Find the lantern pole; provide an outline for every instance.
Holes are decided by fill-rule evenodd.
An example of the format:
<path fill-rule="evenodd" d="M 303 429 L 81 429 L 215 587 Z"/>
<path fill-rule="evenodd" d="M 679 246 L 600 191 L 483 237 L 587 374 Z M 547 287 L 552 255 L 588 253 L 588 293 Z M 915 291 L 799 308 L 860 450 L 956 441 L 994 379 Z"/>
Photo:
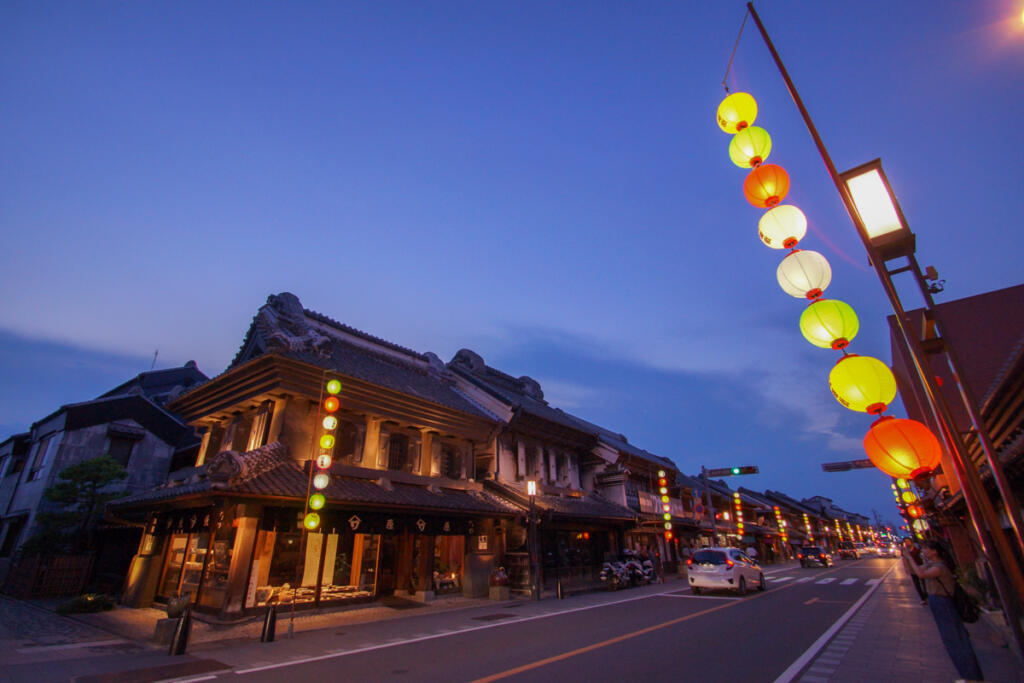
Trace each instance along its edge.
<path fill-rule="evenodd" d="M 860 237 L 893 308 L 897 325 L 909 351 L 935 421 L 939 424 L 968 509 L 970 522 L 976 533 L 983 553 L 989 561 L 1001 601 L 1016 641 L 1018 658 L 1024 656 L 1024 632 L 1021 627 L 1020 605 L 1024 604 L 1024 580 L 1019 563 L 1001 529 L 997 515 L 981 484 L 980 477 L 970 460 L 963 456 L 967 453 L 948 408 L 939 391 L 932 372 L 925 370 L 928 366 L 919 341 L 910 329 L 908 318 L 888 272 L 872 246 L 863 223 L 846 185 L 842 180 L 802 100 L 752 3 L 748 1 L 747 8 L 757 27 L 814 142 L 845 207 Z"/>

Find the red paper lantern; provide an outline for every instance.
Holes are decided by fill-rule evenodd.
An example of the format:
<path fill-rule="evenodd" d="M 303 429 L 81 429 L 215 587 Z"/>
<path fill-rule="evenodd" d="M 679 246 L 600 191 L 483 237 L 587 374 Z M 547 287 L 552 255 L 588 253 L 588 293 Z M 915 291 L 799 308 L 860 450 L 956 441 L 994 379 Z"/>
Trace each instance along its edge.
<path fill-rule="evenodd" d="M 780 203 L 788 195 L 789 185 L 789 178 L 787 172 L 780 166 L 772 164 L 761 164 L 755 168 L 748 174 L 744 184 L 744 193 L 746 198 L 750 203 L 759 208 L 771 208 Z"/>
<path fill-rule="evenodd" d="M 907 508 L 907 515 L 913 519 L 918 519 L 923 516 L 924 512 L 920 506 L 915 504 L 916 505 L 909 505 Z"/>
<path fill-rule="evenodd" d="M 864 439 L 864 447 L 867 454 L 876 467 L 894 478 L 912 479 L 933 469 L 941 462 L 942 451 L 937 439 L 925 425 L 914 420 L 895 418 L 888 415 L 873 423 Z"/>

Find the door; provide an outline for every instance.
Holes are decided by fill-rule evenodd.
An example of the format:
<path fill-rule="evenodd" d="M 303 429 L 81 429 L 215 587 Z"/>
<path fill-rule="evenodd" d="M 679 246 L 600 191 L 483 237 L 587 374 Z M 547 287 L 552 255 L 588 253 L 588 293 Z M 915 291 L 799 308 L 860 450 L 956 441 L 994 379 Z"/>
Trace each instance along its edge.
<path fill-rule="evenodd" d="M 380 552 L 378 566 L 378 576 L 377 585 L 378 595 L 392 595 L 396 589 L 397 579 L 397 562 L 399 537 L 394 535 L 382 535 L 380 539 Z"/>

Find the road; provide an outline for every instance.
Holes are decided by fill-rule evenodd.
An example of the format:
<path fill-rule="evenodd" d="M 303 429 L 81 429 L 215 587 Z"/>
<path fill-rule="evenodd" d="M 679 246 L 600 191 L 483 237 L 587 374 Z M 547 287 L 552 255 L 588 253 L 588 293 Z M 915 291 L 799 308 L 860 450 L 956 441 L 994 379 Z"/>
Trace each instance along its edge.
<path fill-rule="evenodd" d="M 769 681 L 799 673 L 805 653 L 870 592 L 895 563 L 893 559 L 871 558 L 841 562 L 833 568 L 768 567 L 768 591 L 740 597 L 725 593 L 693 595 L 681 580 L 626 590 L 582 595 L 563 600 L 519 601 L 423 615 L 410 611 L 408 617 L 298 633 L 287 639 L 285 622 L 279 623 L 276 643 L 261 643 L 239 639 L 191 645 L 185 657 L 172 657 L 148 647 L 105 653 L 100 645 L 86 658 L 82 649 L 54 650 L 52 661 L 37 656 L 21 664 L 10 658 L 0 680 L 24 681 L 77 680 L 85 682 L 178 680 L 199 681 L 445 681 L 541 681 L 626 680 L 640 676 L 648 680 Z"/>
<path fill-rule="evenodd" d="M 768 590 L 741 598 L 722 593 L 694 595 L 680 583 L 666 584 L 674 590 L 634 596 L 628 591 L 602 595 L 599 603 L 575 605 L 573 600 L 549 604 L 550 611 L 520 615 L 517 608 L 496 609 L 470 617 L 478 622 L 448 633 L 398 633 L 395 642 L 369 642 L 346 648 L 346 640 L 358 640 L 361 634 L 354 632 L 327 638 L 320 644 L 334 648 L 286 663 L 237 667 L 217 678 L 263 681 L 332 679 L 358 681 L 543 681 L 624 680 L 641 675 L 650 680 L 679 680 L 687 672 L 700 673 L 700 680 L 775 681 L 884 576 L 894 562 L 890 559 L 871 558 L 843 562 L 834 568 L 768 570 Z"/>

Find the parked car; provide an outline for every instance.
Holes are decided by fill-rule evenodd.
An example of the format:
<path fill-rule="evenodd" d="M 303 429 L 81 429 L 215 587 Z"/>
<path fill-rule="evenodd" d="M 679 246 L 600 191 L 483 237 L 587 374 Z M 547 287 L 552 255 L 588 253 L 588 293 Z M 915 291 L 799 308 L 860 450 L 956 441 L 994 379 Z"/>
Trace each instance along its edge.
<path fill-rule="evenodd" d="M 866 557 L 870 555 L 875 554 L 873 546 L 869 546 L 864 543 L 858 542 L 854 542 L 854 547 L 857 552 L 857 558 Z"/>
<path fill-rule="evenodd" d="M 755 587 L 762 592 L 768 587 L 760 565 L 736 548 L 726 548 L 716 547 L 699 550 L 687 561 L 688 579 L 692 592 L 698 595 L 705 589 L 717 589 L 734 590 L 740 595 L 744 595 L 749 587 Z"/>
<path fill-rule="evenodd" d="M 858 559 L 858 552 L 853 542 L 849 541 L 841 541 L 838 546 L 838 554 L 841 559 Z"/>
<path fill-rule="evenodd" d="M 816 566 L 828 567 L 834 564 L 832 556 L 823 549 L 817 546 L 804 546 L 798 553 L 798 558 L 802 567 L 806 568 Z"/>

